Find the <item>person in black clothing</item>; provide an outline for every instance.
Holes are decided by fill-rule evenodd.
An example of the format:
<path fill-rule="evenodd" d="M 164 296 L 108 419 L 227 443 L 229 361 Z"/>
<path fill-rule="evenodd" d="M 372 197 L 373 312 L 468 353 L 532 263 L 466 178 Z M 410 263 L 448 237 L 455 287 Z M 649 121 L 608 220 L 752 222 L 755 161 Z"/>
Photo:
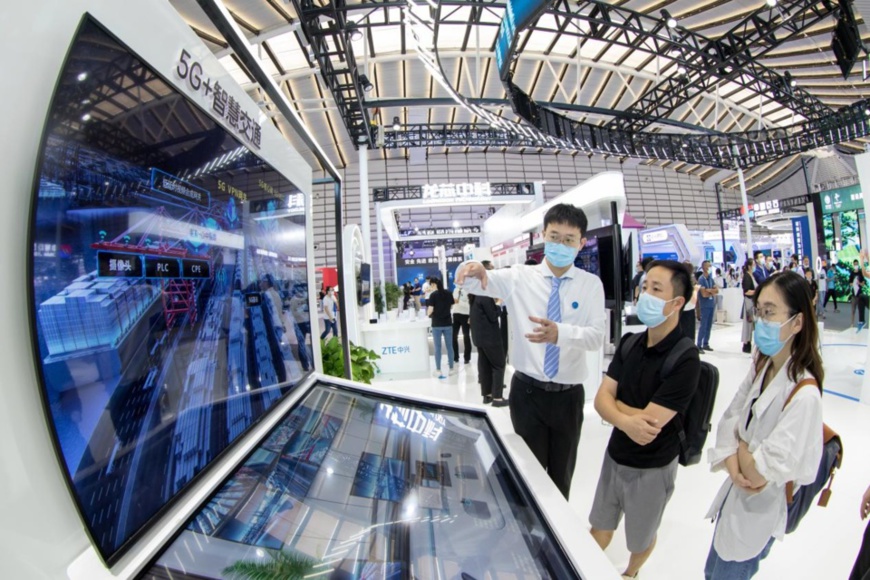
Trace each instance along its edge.
<path fill-rule="evenodd" d="M 819 287 L 818 283 L 815 279 L 813 270 L 809 267 L 804 267 L 804 276 L 808 283 L 809 284 L 812 298 L 812 303 L 815 311 L 818 301 L 818 297 Z"/>
<path fill-rule="evenodd" d="M 430 283 L 435 286 L 436 290 L 432 292 L 426 302 L 427 306 L 427 311 L 431 319 L 432 333 L 435 349 L 436 377 L 445 378 L 441 370 L 441 342 L 442 336 L 447 349 L 447 358 L 449 365 L 449 373 L 454 375 L 454 355 L 452 341 L 452 320 L 451 311 L 454 301 L 453 295 L 448 291 L 444 289 L 443 284 L 440 278 L 431 278 Z"/>
<path fill-rule="evenodd" d="M 501 308 L 496 305 L 494 298 L 472 295 L 470 299 L 471 306 L 470 317 L 472 339 L 478 351 L 478 377 L 484 404 L 491 403 L 496 407 L 508 406 L 508 401 L 503 398 L 504 378 L 506 362 L 505 351 L 500 337 L 499 322 Z M 488 270 L 492 270 L 492 264 L 488 261 L 482 261 L 482 265 Z"/>
<path fill-rule="evenodd" d="M 633 302 L 636 303 L 639 296 L 642 280 L 644 273 L 644 266 L 639 260 L 636 264 L 636 271 L 635 275 L 631 281 L 630 288 L 630 292 Z"/>
<path fill-rule="evenodd" d="M 751 345 L 752 333 L 754 329 L 752 313 L 754 308 L 753 298 L 758 284 L 753 274 L 755 263 L 749 258 L 745 263 L 743 269 L 743 277 L 741 285 L 744 297 L 742 334 L 743 350 L 744 353 L 751 353 Z"/>
<path fill-rule="evenodd" d="M 852 319 L 850 324 L 854 324 L 854 314 L 857 307 L 859 318 L 857 329 L 859 333 L 865 326 L 865 310 L 867 307 L 867 297 L 864 293 L 864 287 L 866 284 L 866 279 L 862 268 L 861 268 L 858 260 L 853 260 L 853 270 L 850 274 L 849 284 L 852 289 Z"/>
<path fill-rule="evenodd" d="M 411 296 L 412 288 L 410 283 L 406 282 L 403 286 L 403 310 L 407 310 L 409 303 L 411 300 Z"/>
<path fill-rule="evenodd" d="M 652 552 L 665 507 L 673 493 L 680 450 L 680 426 L 698 383 L 701 368 L 698 350 L 689 345 L 666 376 L 661 376 L 662 366 L 671 351 L 689 338 L 683 336 L 679 326 L 679 314 L 693 293 L 688 271 L 677 261 L 657 261 L 650 264 L 638 304 L 638 315 L 648 328 L 639 341 L 633 339 L 629 352 L 623 353 L 625 342 L 631 335 L 623 337 L 596 395 L 595 407 L 603 419 L 613 426 L 589 519 L 593 537 L 602 549 L 607 547 L 619 522 L 625 513 L 626 539 L 631 556 L 623 577 L 634 577 Z"/>

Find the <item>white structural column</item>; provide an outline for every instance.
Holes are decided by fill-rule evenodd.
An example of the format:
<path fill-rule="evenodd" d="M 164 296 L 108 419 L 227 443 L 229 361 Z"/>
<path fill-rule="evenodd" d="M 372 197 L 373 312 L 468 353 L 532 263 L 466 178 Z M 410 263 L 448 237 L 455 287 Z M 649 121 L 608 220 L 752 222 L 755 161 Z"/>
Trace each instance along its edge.
<path fill-rule="evenodd" d="M 868 207 L 868 201 L 867 190 L 870 189 L 870 152 L 866 152 L 855 156 L 856 164 L 864 205 L 865 215 L 869 215 L 870 207 Z M 862 385 L 860 400 L 862 403 L 870 405 L 870 374 L 866 373 L 866 369 L 870 369 L 870 347 L 868 347 L 865 357 L 865 372 Z"/>
<path fill-rule="evenodd" d="M 370 197 L 368 175 L 368 147 L 366 143 L 359 146 L 358 158 L 359 162 L 359 187 L 361 218 L 361 230 L 363 241 L 363 261 L 372 264 L 372 258 L 369 201 Z M 365 320 L 372 318 L 373 306 L 371 302 L 363 307 L 364 317 Z"/>
<path fill-rule="evenodd" d="M 383 231 L 381 218 L 380 203 L 375 203 L 376 228 L 377 232 L 378 266 L 379 274 L 378 279 L 378 283 L 380 287 L 385 306 L 385 313 L 386 311 L 385 274 L 384 261 L 385 259 L 383 245 Z"/>
<path fill-rule="evenodd" d="M 750 258 L 754 256 L 754 252 L 752 239 L 751 226 L 749 214 L 749 208 L 747 195 L 744 176 L 742 169 L 738 165 L 737 172 L 739 181 L 743 211 L 743 217 L 746 231 L 747 243 L 747 254 Z"/>

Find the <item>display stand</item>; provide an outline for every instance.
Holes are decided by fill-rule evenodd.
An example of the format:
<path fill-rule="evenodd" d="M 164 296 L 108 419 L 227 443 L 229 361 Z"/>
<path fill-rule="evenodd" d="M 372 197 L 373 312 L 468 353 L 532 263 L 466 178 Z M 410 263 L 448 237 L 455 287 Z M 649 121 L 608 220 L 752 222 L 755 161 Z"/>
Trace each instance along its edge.
<path fill-rule="evenodd" d="M 429 340 L 430 319 L 426 317 L 419 317 L 414 320 L 409 319 L 389 320 L 377 323 L 363 325 L 361 334 L 364 345 L 382 358 L 377 362 L 382 378 L 419 378 L 428 376 L 430 371 Z"/>
<path fill-rule="evenodd" d="M 742 289 L 738 288 L 728 288 L 724 289 L 720 289 L 720 294 L 722 298 L 721 310 L 725 312 L 725 323 L 738 323 L 742 319 L 740 318 L 744 298 Z"/>

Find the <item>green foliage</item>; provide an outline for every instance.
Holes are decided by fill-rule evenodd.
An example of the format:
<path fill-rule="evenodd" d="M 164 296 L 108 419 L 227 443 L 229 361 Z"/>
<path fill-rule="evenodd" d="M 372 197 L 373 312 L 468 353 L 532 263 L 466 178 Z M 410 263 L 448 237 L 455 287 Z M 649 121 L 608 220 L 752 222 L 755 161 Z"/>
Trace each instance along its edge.
<path fill-rule="evenodd" d="M 315 562 L 307 558 L 288 552 L 277 550 L 267 550 L 271 559 L 265 562 L 239 561 L 224 569 L 223 573 L 232 579 L 261 580 L 301 580 L 313 571 Z"/>
<path fill-rule="evenodd" d="M 390 310 L 398 307 L 398 301 L 402 294 L 402 291 L 397 284 L 390 282 L 385 282 L 385 288 L 387 300 L 387 309 Z M 375 282 L 374 287 L 375 310 L 379 314 L 385 313 L 383 298 L 381 292 L 381 288 L 379 284 Z"/>
<path fill-rule="evenodd" d="M 369 384 L 379 370 L 377 364 L 372 361 L 382 358 L 371 350 L 357 346 L 350 342 L 352 379 L 361 383 Z M 329 339 L 321 341 L 321 350 L 324 373 L 331 376 L 344 377 L 344 357 L 341 341 L 334 336 Z"/>

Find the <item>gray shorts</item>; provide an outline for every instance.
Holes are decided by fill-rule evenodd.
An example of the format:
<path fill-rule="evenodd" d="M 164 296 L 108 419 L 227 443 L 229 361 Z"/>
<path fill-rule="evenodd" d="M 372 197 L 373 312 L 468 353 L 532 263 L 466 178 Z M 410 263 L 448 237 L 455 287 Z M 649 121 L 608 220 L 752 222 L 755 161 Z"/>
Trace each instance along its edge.
<path fill-rule="evenodd" d="M 678 464 L 677 457 L 666 467 L 644 469 L 629 467 L 617 464 L 606 451 L 589 519 L 593 528 L 604 531 L 616 530 L 624 512 L 626 523 L 626 540 L 629 551 L 633 553 L 643 553 L 651 544 L 660 525 L 665 507 L 673 493 Z"/>

